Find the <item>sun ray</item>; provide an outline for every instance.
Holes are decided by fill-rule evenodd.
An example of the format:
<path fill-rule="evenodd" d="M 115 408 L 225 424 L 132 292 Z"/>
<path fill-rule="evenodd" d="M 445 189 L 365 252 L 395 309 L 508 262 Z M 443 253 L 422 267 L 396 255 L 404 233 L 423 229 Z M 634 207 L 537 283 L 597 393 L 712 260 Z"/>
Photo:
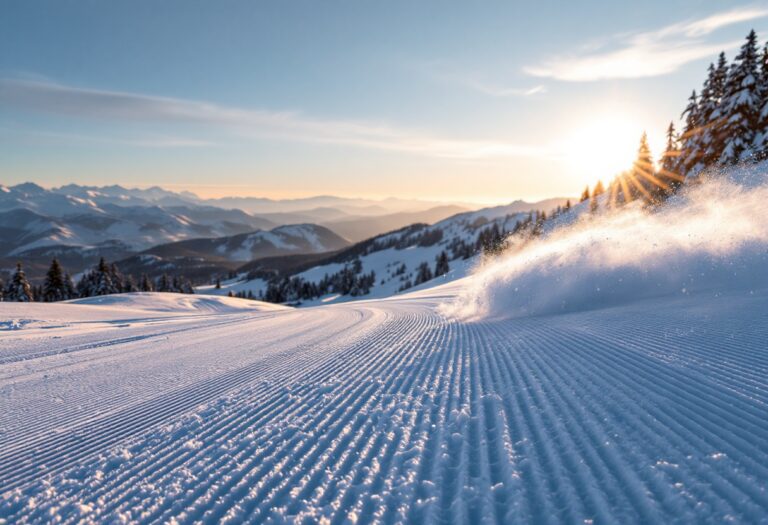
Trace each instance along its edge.
<path fill-rule="evenodd" d="M 661 188 L 665 189 L 669 189 L 669 185 L 664 182 L 658 178 L 652 173 L 642 170 L 637 173 L 644 179 L 647 180 Z"/>
<path fill-rule="evenodd" d="M 652 196 L 647 190 L 635 177 L 634 173 L 628 174 L 629 181 L 636 189 L 642 193 L 645 198 L 649 201 L 653 200 Z"/>
<path fill-rule="evenodd" d="M 633 197 L 631 193 L 628 185 L 626 181 L 627 173 L 622 173 L 619 177 L 619 181 L 621 185 L 625 203 L 632 201 Z"/>

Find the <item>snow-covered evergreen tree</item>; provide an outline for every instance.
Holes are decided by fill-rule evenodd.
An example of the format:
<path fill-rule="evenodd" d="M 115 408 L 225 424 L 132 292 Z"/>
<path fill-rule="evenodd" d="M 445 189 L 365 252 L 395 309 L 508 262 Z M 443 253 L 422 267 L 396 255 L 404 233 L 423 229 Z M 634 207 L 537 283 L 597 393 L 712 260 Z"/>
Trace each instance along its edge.
<path fill-rule="evenodd" d="M 76 288 L 78 296 L 82 298 L 87 297 L 91 297 L 93 294 L 93 271 L 87 271 L 83 273 L 83 274 L 77 284 Z"/>
<path fill-rule="evenodd" d="M 422 262 L 416 269 L 415 285 L 419 285 L 432 279 L 433 276 L 428 264 L 426 262 Z"/>
<path fill-rule="evenodd" d="M 69 273 L 65 273 L 63 279 L 64 285 L 65 299 L 63 300 L 68 300 L 73 299 L 77 297 L 77 293 L 75 285 Z"/>
<path fill-rule="evenodd" d="M 183 277 L 182 276 L 181 281 L 180 292 L 184 294 L 194 294 L 194 288 L 190 280 Z M 249 298 L 253 299 L 252 292 Z"/>
<path fill-rule="evenodd" d="M 109 272 L 113 285 L 114 293 L 120 293 L 124 292 L 123 287 L 124 277 L 115 263 L 112 263 L 109 267 Z"/>
<path fill-rule="evenodd" d="M 449 264 L 448 257 L 445 251 L 441 251 L 441 252 L 436 258 L 436 263 L 434 272 L 434 276 L 437 277 L 445 274 L 449 272 L 450 268 Z"/>
<path fill-rule="evenodd" d="M 112 294 L 119 292 L 112 279 L 112 272 L 103 257 L 102 257 L 93 274 L 92 289 L 91 296 L 98 296 Z"/>
<path fill-rule="evenodd" d="M 658 179 L 667 187 L 661 186 L 659 190 L 664 190 L 667 194 L 672 192 L 680 185 L 682 178 L 677 171 L 678 159 L 680 154 L 677 134 L 673 122 L 670 122 L 666 134 L 666 147 L 659 164 L 659 168 Z"/>
<path fill-rule="evenodd" d="M 169 276 L 164 272 L 158 280 L 156 285 L 155 290 L 159 292 L 167 292 L 171 291 L 171 282 Z"/>
<path fill-rule="evenodd" d="M 763 48 L 760 60 L 758 90 L 758 94 L 760 102 L 760 112 L 757 120 L 755 137 L 753 143 L 753 150 L 757 158 L 760 160 L 768 158 L 768 41 Z"/>
<path fill-rule="evenodd" d="M 4 296 L 4 301 L 25 302 L 29 302 L 33 301 L 34 297 L 32 289 L 27 279 L 24 271 L 21 262 L 17 262 L 16 270 L 6 288 Z"/>
<path fill-rule="evenodd" d="M 694 138 L 690 143 L 700 154 L 697 160 L 700 164 L 699 168 L 710 163 L 719 157 L 719 152 L 715 151 L 717 147 L 715 143 L 718 136 L 717 130 L 719 121 L 716 116 L 720 105 L 720 96 L 716 93 L 717 71 L 714 64 L 710 63 L 707 77 L 702 88 L 697 104 L 697 111 L 698 125 L 694 132 Z"/>
<path fill-rule="evenodd" d="M 143 292 L 150 292 L 154 291 L 154 286 L 152 282 L 146 274 L 142 274 L 140 281 L 139 290 Z"/>
<path fill-rule="evenodd" d="M 724 147 L 723 127 L 726 119 L 724 115 L 723 99 L 724 99 L 729 66 L 724 52 L 720 52 L 716 68 L 710 65 L 710 73 L 705 85 L 708 94 L 700 100 L 698 118 L 701 129 L 699 145 L 701 156 L 695 171 L 700 171 L 701 168 L 711 165 L 717 162 L 722 154 Z"/>
<path fill-rule="evenodd" d="M 694 90 L 688 100 L 688 103 L 681 116 L 685 121 L 681 138 L 681 152 L 677 166 L 677 170 L 681 173 L 685 175 L 693 173 L 702 156 L 702 153 L 699 148 L 698 138 L 699 124 L 699 115 L 698 100 L 696 91 Z M 627 195 L 624 200 L 628 201 L 631 200 L 631 195 Z"/>
<path fill-rule="evenodd" d="M 65 289 L 64 274 L 61 266 L 58 260 L 54 258 L 48 271 L 43 286 L 42 295 L 41 297 L 44 302 L 54 302 L 68 299 L 66 290 Z"/>
<path fill-rule="evenodd" d="M 138 291 L 138 287 L 134 278 L 132 275 L 128 275 L 123 278 L 123 282 L 121 287 L 122 293 L 130 293 Z"/>
<path fill-rule="evenodd" d="M 725 92 L 721 105 L 721 111 L 724 122 L 719 134 L 723 139 L 723 150 L 719 160 L 724 164 L 732 164 L 747 158 L 751 155 L 760 111 L 760 100 L 758 91 L 758 60 L 757 37 L 753 29 L 749 34 L 739 53 L 730 67 L 725 87 Z"/>

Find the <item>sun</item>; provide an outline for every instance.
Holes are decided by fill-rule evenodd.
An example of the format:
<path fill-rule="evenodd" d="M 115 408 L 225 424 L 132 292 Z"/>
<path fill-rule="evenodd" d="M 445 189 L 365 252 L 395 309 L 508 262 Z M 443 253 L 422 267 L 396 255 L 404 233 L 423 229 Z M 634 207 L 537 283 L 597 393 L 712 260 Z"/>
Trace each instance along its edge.
<path fill-rule="evenodd" d="M 579 126 L 563 141 L 563 156 L 569 171 L 585 183 L 592 186 L 599 180 L 606 182 L 621 172 L 630 168 L 637 154 L 639 140 L 643 132 L 643 126 L 630 120 L 616 116 L 604 116 L 588 120 Z"/>

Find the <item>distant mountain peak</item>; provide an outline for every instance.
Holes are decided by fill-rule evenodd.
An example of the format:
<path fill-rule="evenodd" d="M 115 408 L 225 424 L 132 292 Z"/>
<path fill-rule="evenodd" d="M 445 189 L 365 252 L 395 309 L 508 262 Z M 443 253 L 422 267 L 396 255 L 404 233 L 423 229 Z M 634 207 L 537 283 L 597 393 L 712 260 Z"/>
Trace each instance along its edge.
<path fill-rule="evenodd" d="M 10 189 L 21 193 L 30 194 L 41 194 L 46 192 L 46 189 L 32 182 L 26 182 L 11 187 Z"/>

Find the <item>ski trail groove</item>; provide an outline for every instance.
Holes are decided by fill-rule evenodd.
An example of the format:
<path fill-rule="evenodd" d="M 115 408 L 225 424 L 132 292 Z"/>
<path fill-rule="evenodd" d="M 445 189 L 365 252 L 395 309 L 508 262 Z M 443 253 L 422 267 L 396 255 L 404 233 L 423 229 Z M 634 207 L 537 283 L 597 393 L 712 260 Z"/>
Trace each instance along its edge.
<path fill-rule="evenodd" d="M 160 523 L 319 522 L 334 523 L 668 523 L 768 522 L 768 358 L 765 297 L 735 301 L 715 321 L 701 304 L 678 302 L 653 308 L 634 306 L 550 316 L 466 323 L 441 317 L 435 308 L 442 298 L 426 296 L 363 302 L 261 315 L 212 315 L 153 321 L 151 325 L 42 339 L 51 347 L 35 349 L 37 339 L 3 344 L 0 420 L 0 517 L 10 523 L 42 522 L 55 515 L 64 524 L 87 521 Z M 116 368 L 127 373 L 109 375 L 112 384 L 88 383 Z M 54 404 L 42 393 L 57 391 L 65 403 Z M 100 388 L 79 388 L 77 381 Z"/>

